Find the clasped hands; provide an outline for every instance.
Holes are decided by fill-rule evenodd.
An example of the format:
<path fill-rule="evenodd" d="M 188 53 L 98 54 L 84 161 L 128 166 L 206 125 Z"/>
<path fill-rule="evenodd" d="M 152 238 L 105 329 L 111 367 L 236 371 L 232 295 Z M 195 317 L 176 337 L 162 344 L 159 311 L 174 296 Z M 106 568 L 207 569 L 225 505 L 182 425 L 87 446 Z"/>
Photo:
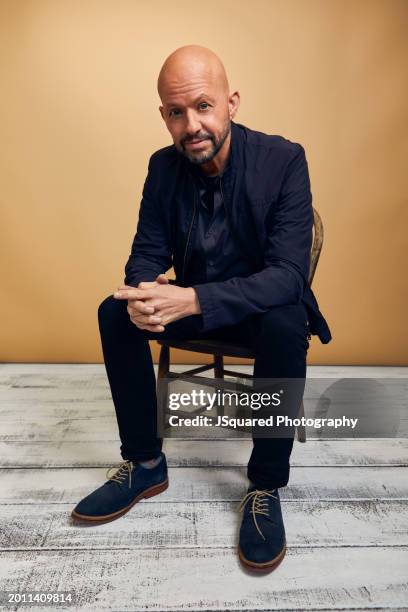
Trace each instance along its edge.
<path fill-rule="evenodd" d="M 120 286 L 114 294 L 114 298 L 128 301 L 127 309 L 131 321 L 139 328 L 154 332 L 163 332 L 167 324 L 178 319 L 195 314 L 199 314 L 201 310 L 196 292 L 192 287 L 183 288 L 169 283 L 164 274 L 159 274 L 155 281 L 140 282 L 137 288 L 126 285 Z"/>

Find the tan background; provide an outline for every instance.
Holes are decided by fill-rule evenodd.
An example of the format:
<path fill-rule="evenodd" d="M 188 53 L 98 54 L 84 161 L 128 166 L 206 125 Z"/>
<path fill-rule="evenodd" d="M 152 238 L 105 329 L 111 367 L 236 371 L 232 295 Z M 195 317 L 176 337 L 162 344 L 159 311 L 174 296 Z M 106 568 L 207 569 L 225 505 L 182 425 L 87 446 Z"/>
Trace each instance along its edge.
<path fill-rule="evenodd" d="M 1 361 L 84 362 L 102 361 L 96 318 L 97 304 L 123 282 L 123 272 L 136 226 L 139 201 L 150 153 L 172 142 L 158 111 L 156 78 L 164 58 L 178 46 L 195 43 L 211 47 L 225 63 L 232 88 L 241 91 L 242 103 L 236 121 L 257 129 L 302 143 L 308 157 L 314 203 L 323 217 L 326 241 L 313 287 L 333 332 L 333 342 L 324 346 L 314 337 L 308 363 L 333 364 L 407 364 L 407 179 L 406 71 L 408 2 L 392 0 L 296 0 L 208 1 L 66 0 L 3 0 L 0 5 L 1 129 L 1 354 Z M 184 362 L 195 355 L 179 353 L 177 357 Z"/>

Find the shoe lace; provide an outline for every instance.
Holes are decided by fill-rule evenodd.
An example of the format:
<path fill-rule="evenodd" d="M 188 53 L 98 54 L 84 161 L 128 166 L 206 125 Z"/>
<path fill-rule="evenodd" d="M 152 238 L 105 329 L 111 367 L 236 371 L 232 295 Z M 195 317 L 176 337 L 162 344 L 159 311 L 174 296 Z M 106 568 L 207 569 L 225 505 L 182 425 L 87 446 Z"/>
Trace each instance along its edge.
<path fill-rule="evenodd" d="M 107 470 L 106 474 L 106 478 L 115 482 L 122 484 L 125 478 L 129 477 L 129 489 L 131 486 L 131 475 L 134 465 L 132 461 L 127 460 L 113 466 Z M 110 471 L 116 468 L 116 472 L 110 476 Z"/>
<path fill-rule="evenodd" d="M 241 502 L 239 506 L 238 511 L 243 511 L 250 500 L 252 501 L 251 510 L 252 516 L 256 527 L 258 531 L 264 540 L 266 539 L 258 525 L 256 514 L 268 516 L 269 512 L 268 501 L 268 497 L 278 499 L 278 495 L 273 495 L 273 491 L 277 490 L 276 488 L 272 490 L 260 490 L 256 489 L 247 493 Z"/>

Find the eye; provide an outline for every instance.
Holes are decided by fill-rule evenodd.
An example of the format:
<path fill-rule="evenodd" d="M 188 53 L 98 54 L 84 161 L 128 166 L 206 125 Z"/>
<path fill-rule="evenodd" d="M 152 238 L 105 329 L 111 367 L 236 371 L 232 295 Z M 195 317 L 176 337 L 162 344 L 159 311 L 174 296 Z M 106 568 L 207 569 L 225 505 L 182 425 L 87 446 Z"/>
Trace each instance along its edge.
<path fill-rule="evenodd" d="M 206 102 L 201 102 L 199 105 L 200 110 L 207 110 L 209 108 L 209 104 Z"/>
<path fill-rule="evenodd" d="M 179 109 L 172 109 L 169 113 L 169 117 L 172 117 L 173 115 L 177 116 L 178 113 L 180 113 Z"/>

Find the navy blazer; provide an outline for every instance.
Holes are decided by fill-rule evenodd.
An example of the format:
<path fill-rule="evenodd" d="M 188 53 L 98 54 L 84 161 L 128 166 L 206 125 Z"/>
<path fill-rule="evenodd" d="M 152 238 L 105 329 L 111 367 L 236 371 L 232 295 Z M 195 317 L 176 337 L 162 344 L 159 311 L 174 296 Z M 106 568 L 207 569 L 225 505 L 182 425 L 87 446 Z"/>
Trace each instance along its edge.
<path fill-rule="evenodd" d="M 238 323 L 247 316 L 265 312 L 273 306 L 304 303 L 307 310 L 311 335 L 318 335 L 322 344 L 331 341 L 331 333 L 308 282 L 313 222 L 312 196 L 304 147 L 279 135 L 268 135 L 231 121 L 230 171 L 222 176 L 221 186 L 229 227 L 243 254 L 251 263 L 252 275 L 210 282 L 195 287 L 200 304 L 204 331 Z M 173 266 L 176 277 L 173 283 L 184 287 L 188 286 L 188 268 L 197 222 L 198 195 L 190 161 L 172 145 L 156 151 L 149 160 L 148 174 L 145 181 L 136 232 L 129 257 L 125 267 L 125 284 L 136 286 L 142 281 L 150 281 Z"/>

